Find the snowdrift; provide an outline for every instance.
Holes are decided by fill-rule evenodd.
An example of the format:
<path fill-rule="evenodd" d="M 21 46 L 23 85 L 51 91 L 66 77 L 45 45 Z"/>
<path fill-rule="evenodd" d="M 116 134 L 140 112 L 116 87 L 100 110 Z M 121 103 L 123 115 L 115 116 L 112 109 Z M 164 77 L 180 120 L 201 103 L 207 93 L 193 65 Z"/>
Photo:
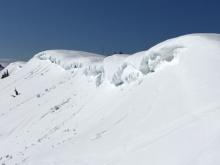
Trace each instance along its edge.
<path fill-rule="evenodd" d="M 53 165 L 57 164 L 70 165 L 101 165 L 105 164 L 112 165 L 162 165 L 205 165 L 209 164 L 216 165 L 220 164 L 220 92 L 219 88 L 220 80 L 220 34 L 191 34 L 168 40 L 157 45 L 146 51 L 136 53 L 132 55 L 122 55 L 118 54 L 106 57 L 101 55 L 78 51 L 56 50 L 50 50 L 39 53 L 26 63 L 14 63 L 5 68 L 9 70 L 10 76 L 0 81 L 0 164 L 9 165 L 13 164 L 22 165 Z M 21 95 L 13 97 L 15 87 Z"/>

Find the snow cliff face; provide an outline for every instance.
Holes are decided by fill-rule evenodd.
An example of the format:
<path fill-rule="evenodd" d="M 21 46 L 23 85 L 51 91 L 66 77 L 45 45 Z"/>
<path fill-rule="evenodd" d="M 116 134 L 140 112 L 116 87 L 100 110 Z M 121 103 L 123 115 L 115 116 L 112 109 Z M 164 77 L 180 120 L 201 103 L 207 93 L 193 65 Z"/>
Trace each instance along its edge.
<path fill-rule="evenodd" d="M 116 55 L 105 57 L 100 55 L 76 51 L 54 50 L 42 52 L 36 55 L 28 63 L 15 63 L 8 66 L 10 76 L 0 81 L 0 164 L 11 165 L 40 165 L 53 165 L 57 164 L 70 165 L 101 165 L 105 164 L 112 165 L 147 165 L 159 165 L 163 164 L 176 165 L 205 165 L 209 164 L 216 165 L 220 164 L 220 92 L 219 88 L 220 78 L 220 35 L 214 34 L 195 34 L 180 37 L 165 41 L 148 50 L 131 55 Z M 15 87 L 20 95 L 15 95 L 14 91 Z"/>

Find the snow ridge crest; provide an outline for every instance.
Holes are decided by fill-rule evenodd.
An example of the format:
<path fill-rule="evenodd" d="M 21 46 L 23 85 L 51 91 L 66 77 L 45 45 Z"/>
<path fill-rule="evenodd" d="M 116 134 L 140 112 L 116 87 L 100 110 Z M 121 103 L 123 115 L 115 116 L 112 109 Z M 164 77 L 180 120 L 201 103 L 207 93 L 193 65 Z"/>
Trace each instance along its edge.
<path fill-rule="evenodd" d="M 179 37 L 165 41 L 157 45 L 146 51 L 139 52 L 131 55 L 125 54 L 116 54 L 109 56 L 105 56 L 97 54 L 79 51 L 67 50 L 49 50 L 41 52 L 34 56 L 30 61 L 46 61 L 53 65 L 59 66 L 66 71 L 83 74 L 85 76 L 89 77 L 93 77 L 96 81 L 96 85 L 98 86 L 105 82 L 118 86 L 123 85 L 121 84 L 130 83 L 142 79 L 142 77 L 157 71 L 160 66 L 175 61 L 176 57 L 179 57 L 183 49 L 188 48 L 195 46 L 199 43 L 201 46 L 202 40 L 216 40 L 220 38 L 220 36 L 216 34 L 192 34 Z"/>
<path fill-rule="evenodd" d="M 164 63 L 171 62 L 179 51 L 184 46 L 178 45 L 173 45 L 171 46 L 154 49 L 147 51 L 137 53 L 132 55 L 122 54 L 117 54 L 110 56 L 106 57 L 101 55 L 90 53 L 77 51 L 57 50 L 52 50 L 41 52 L 34 56 L 33 60 L 37 60 L 46 61 L 58 65 L 62 68 L 67 71 L 72 71 L 81 70 L 85 76 L 90 76 L 95 77 L 97 86 L 101 85 L 105 81 L 114 85 L 117 86 L 121 85 L 125 83 L 130 83 L 150 73 L 155 72 L 158 66 Z"/>

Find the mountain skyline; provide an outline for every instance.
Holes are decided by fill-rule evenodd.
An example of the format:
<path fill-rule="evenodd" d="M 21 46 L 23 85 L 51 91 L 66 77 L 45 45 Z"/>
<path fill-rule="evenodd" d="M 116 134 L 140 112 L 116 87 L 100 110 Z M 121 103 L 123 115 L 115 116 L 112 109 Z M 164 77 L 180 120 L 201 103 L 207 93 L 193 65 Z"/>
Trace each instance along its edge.
<path fill-rule="evenodd" d="M 0 165 L 137 165 L 220 165 L 220 92 L 219 88 L 220 78 L 220 34 L 192 34 L 177 37 L 162 42 L 149 49 L 132 55 L 118 54 L 106 57 L 101 55 L 79 51 L 61 50 L 53 50 L 41 52 L 35 55 L 27 62 L 16 62 L 9 65 L 1 72 L 0 89 Z"/>

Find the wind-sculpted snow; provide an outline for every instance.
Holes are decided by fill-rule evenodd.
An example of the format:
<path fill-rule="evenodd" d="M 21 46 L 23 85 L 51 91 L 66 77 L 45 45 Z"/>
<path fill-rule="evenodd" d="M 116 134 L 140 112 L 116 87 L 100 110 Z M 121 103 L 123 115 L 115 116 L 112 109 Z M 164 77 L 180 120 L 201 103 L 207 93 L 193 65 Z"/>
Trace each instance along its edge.
<path fill-rule="evenodd" d="M 178 53 L 185 46 L 177 45 L 172 45 L 170 46 L 164 46 L 157 48 L 152 48 L 151 50 L 138 53 L 132 55 L 118 54 L 106 57 L 100 55 L 83 52 L 75 51 L 53 50 L 49 51 L 45 51 L 38 54 L 32 60 L 36 59 L 49 61 L 60 66 L 66 70 L 76 70 L 82 69 L 84 74 L 87 76 L 93 76 L 97 78 L 96 83 L 98 86 L 105 81 L 113 84 L 117 86 L 137 80 L 145 75 L 155 71 L 159 65 L 167 62 L 171 62 Z"/>
<path fill-rule="evenodd" d="M 123 55 L 117 54 L 106 57 L 100 55 L 77 51 L 53 50 L 41 52 L 26 63 L 14 63 L 5 68 L 10 72 L 10 76 L 0 80 L 0 165 L 127 165 L 216 165 L 220 164 L 220 91 L 219 87 L 220 81 L 220 35 L 214 34 L 192 34 L 168 40 L 157 45 L 148 50 L 129 55 Z M 15 87 L 19 95 L 15 93 Z"/>
<path fill-rule="evenodd" d="M 104 57 L 104 56 L 99 55 L 91 53 L 76 51 L 58 50 L 48 50 L 50 51 L 45 51 L 38 54 L 34 57 L 42 60 L 48 60 L 51 62 L 61 66 L 62 67 L 67 70 L 69 70 L 73 68 L 81 68 L 86 66 L 84 65 L 88 65 L 92 63 L 96 63 L 102 61 Z"/>
<path fill-rule="evenodd" d="M 162 64 L 164 64 L 172 61 L 178 54 L 180 50 L 184 48 L 184 46 L 176 45 L 171 45 L 173 46 L 165 47 L 167 46 L 162 46 L 162 48 L 154 48 L 150 50 L 142 52 L 137 53 L 126 58 L 124 60 L 121 65 L 117 67 L 117 71 L 113 74 L 113 78 L 112 83 L 116 85 L 120 85 L 124 83 L 129 83 L 136 80 L 140 77 L 142 77 L 153 72 Z"/>
<path fill-rule="evenodd" d="M 156 47 L 149 50 L 150 51 L 141 52 L 129 57 L 127 61 L 128 61 L 129 64 L 134 66 L 144 74 L 146 75 L 147 74 L 151 72 L 154 72 L 160 64 L 168 62 L 171 62 L 174 58 L 174 57 L 178 55 L 178 52 L 185 46 L 177 45 L 174 45 L 170 46 L 164 46 L 157 48 Z"/>

